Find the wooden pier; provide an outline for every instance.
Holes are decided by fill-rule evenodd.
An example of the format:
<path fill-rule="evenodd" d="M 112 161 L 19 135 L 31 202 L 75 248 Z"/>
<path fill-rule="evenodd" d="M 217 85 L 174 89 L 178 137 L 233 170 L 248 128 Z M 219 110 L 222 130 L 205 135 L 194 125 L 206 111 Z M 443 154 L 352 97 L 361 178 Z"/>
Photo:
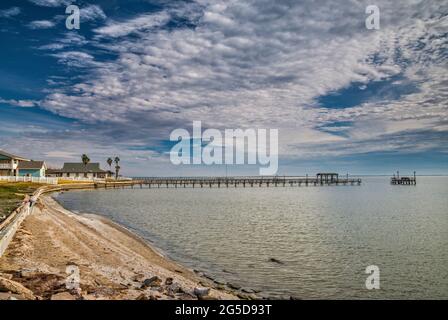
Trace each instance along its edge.
<path fill-rule="evenodd" d="M 278 176 L 272 177 L 247 176 L 227 177 L 147 177 L 135 178 L 129 181 L 123 181 L 118 184 L 116 183 L 98 183 L 96 187 L 117 188 L 121 187 L 160 188 L 203 188 L 256 187 L 281 187 L 320 186 L 352 186 L 361 184 L 361 178 L 348 178 L 350 177 L 341 178 L 333 176 L 331 179 L 321 175 L 315 177 L 301 176 L 286 176 L 282 177 Z"/>
<path fill-rule="evenodd" d="M 415 170 L 414 173 L 413 177 L 409 177 L 405 176 L 400 177 L 399 172 L 398 170 L 396 176 L 395 173 L 391 179 L 391 184 L 394 185 L 416 185 L 417 183 L 416 178 L 416 174 Z"/>

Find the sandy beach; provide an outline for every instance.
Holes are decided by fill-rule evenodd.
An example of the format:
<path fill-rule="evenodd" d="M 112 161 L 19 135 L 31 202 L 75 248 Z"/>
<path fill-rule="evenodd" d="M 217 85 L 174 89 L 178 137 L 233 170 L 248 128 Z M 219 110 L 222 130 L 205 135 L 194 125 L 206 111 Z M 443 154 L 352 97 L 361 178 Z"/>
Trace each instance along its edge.
<path fill-rule="evenodd" d="M 40 198 L 32 213 L 22 224 L 0 262 L 0 298 L 17 299 L 93 299 L 136 299 L 147 300 L 170 299 L 234 299 L 238 298 L 230 289 L 220 286 L 188 269 L 171 261 L 152 248 L 144 241 L 126 229 L 102 217 L 90 214 L 75 214 L 65 209 L 49 196 L 45 195 Z M 78 268 L 80 281 L 79 289 L 66 289 L 67 267 Z"/>

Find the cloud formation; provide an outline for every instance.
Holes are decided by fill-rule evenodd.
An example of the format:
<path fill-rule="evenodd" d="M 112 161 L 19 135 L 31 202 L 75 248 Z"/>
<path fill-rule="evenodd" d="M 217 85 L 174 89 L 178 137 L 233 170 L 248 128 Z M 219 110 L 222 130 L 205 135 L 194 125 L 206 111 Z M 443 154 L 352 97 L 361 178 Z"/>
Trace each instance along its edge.
<path fill-rule="evenodd" d="M 119 22 L 111 21 L 105 26 L 99 28 L 94 31 L 101 36 L 112 37 L 112 38 L 125 36 L 138 31 L 147 31 L 155 27 L 163 26 L 169 21 L 170 17 L 166 12 L 164 12 L 157 14 L 147 14 L 141 15 L 137 17 L 124 22 Z"/>
<path fill-rule="evenodd" d="M 1 10 L 0 11 L 0 18 L 8 18 L 19 15 L 21 11 L 22 10 L 18 7 L 10 7 L 12 8 Z"/>
<path fill-rule="evenodd" d="M 81 23 L 84 22 L 98 20 L 102 20 L 106 19 L 106 15 L 99 5 L 89 5 L 88 6 L 82 7 L 80 9 L 80 17 Z"/>
<path fill-rule="evenodd" d="M 158 142 L 168 139 L 170 131 L 175 128 L 188 128 L 194 120 L 202 120 L 204 127 L 227 128 L 280 128 L 280 154 L 286 158 L 309 158 L 330 155 L 335 156 L 382 151 L 422 150 L 434 148 L 448 151 L 443 141 L 447 136 L 447 58 L 448 4 L 441 1 L 376 1 L 381 10 L 381 30 L 366 30 L 365 23 L 367 1 L 272 1 L 268 0 L 224 1 L 199 0 L 179 5 L 170 5 L 156 12 L 140 13 L 128 18 L 107 17 L 97 9 L 91 9 L 92 16 L 106 21 L 104 25 L 93 29 L 92 38 L 73 38 L 74 43 L 79 40 L 77 48 L 61 40 L 40 49 L 50 50 L 59 63 L 86 71 L 70 86 L 54 87 L 41 103 L 42 107 L 58 115 L 80 121 L 98 135 L 100 145 L 112 135 L 122 149 L 150 146 L 155 148 Z M 358 96 L 373 91 L 369 88 L 385 82 L 390 91 L 382 90 L 351 107 L 321 104 L 321 97 L 341 94 L 344 90 L 353 90 Z M 97 52 L 106 52 L 114 58 L 104 60 L 97 57 Z M 147 150 L 133 151 L 143 156 Z M 423 141 L 421 137 L 431 137 L 432 141 Z M 89 50 L 81 48 L 88 43 Z"/>
<path fill-rule="evenodd" d="M 69 0 L 28 0 L 32 3 L 39 6 L 50 7 L 56 7 L 64 5 L 68 5 L 73 1 Z"/>
<path fill-rule="evenodd" d="M 0 103 L 8 104 L 9 105 L 19 107 L 34 107 L 39 105 L 39 103 L 38 101 L 30 100 L 22 100 L 8 99 L 4 99 L 0 98 Z"/>
<path fill-rule="evenodd" d="M 56 24 L 55 22 L 48 20 L 37 20 L 30 22 L 28 25 L 29 28 L 34 29 L 46 29 L 54 27 Z"/>

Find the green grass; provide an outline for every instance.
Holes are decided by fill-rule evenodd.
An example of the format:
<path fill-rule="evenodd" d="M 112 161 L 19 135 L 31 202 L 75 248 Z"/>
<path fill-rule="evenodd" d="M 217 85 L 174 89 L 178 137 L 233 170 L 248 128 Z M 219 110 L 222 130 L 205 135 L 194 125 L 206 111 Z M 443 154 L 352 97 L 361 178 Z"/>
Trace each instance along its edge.
<path fill-rule="evenodd" d="M 24 198 L 25 194 L 32 194 L 37 188 L 41 186 L 40 184 L 32 183 L 22 183 L 24 182 L 11 183 L 0 183 L 0 222 L 4 220 L 8 216 L 20 205 Z"/>

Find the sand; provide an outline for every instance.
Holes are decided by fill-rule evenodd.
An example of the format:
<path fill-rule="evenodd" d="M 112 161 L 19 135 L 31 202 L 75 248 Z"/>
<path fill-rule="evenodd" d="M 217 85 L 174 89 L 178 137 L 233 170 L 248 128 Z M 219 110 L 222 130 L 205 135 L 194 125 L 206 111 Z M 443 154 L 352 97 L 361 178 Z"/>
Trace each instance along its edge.
<path fill-rule="evenodd" d="M 152 248 L 143 240 L 124 228 L 100 216 L 89 214 L 75 214 L 65 209 L 49 196 L 42 196 L 30 215 L 22 224 L 4 255 L 0 260 L 0 278 L 12 280 L 31 290 L 38 299 L 198 299 L 198 288 L 210 288 L 209 294 L 199 298 L 208 299 L 238 299 L 230 289 L 219 287 L 208 279 L 200 277 L 192 271 L 171 261 Z M 80 281 L 79 289 L 68 289 L 66 285 L 67 277 L 67 268 L 78 268 Z"/>

